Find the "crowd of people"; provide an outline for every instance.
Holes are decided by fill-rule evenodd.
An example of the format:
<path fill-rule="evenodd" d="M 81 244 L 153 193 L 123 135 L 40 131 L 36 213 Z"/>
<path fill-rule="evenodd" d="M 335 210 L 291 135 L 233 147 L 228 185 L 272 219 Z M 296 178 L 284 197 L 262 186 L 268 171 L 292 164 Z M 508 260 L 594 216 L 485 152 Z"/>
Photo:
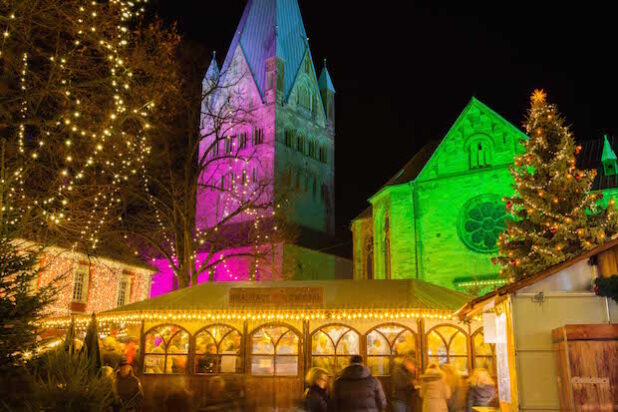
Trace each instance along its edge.
<path fill-rule="evenodd" d="M 401 358 L 392 371 L 390 406 L 392 412 L 472 412 L 474 406 L 498 406 L 498 398 L 495 383 L 488 371 L 482 368 L 475 369 L 466 382 L 454 365 L 431 363 L 422 374 L 417 369 L 415 356 L 411 354 Z M 328 371 L 317 367 L 309 369 L 306 378 L 307 388 L 304 395 L 302 409 L 307 412 L 369 411 L 380 412 L 387 410 L 387 398 L 380 382 L 363 363 L 363 358 L 357 354 L 350 358 L 350 363 L 332 383 Z"/>

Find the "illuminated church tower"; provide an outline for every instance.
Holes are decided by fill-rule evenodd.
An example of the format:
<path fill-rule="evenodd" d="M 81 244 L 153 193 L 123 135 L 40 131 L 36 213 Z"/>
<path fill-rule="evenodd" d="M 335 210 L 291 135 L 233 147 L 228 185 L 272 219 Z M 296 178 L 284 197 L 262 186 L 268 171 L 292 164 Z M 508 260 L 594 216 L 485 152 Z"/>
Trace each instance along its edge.
<path fill-rule="evenodd" d="M 242 91 L 245 106 L 251 118 L 230 132 L 239 144 L 240 135 L 246 148 L 254 153 L 245 173 L 252 179 L 266 179 L 273 182 L 273 196 L 277 198 L 293 192 L 289 197 L 290 206 L 290 218 L 304 229 L 331 234 L 334 230 L 334 99 L 335 91 L 325 63 L 319 78 L 316 73 L 297 0 L 249 0 L 246 6 L 223 64 L 220 71 L 214 58 L 204 80 L 206 84 L 221 73 L 220 84 L 234 83 L 234 89 Z M 210 196 L 202 195 L 198 201 L 198 217 L 214 216 L 217 202 Z M 211 142 L 205 141 L 201 150 L 206 150 Z M 207 176 L 217 182 L 218 176 Z M 207 120 L 203 120 L 203 127 L 208 127 Z"/>
<path fill-rule="evenodd" d="M 237 28 L 221 69 L 213 57 L 203 82 L 203 89 L 208 90 L 216 81 L 221 89 L 211 95 L 206 102 L 216 107 L 240 105 L 245 118 L 223 126 L 226 137 L 213 149 L 213 138 L 204 140 L 200 148 L 200 156 L 214 150 L 215 155 L 230 152 L 230 159 L 219 161 L 217 168 L 207 168 L 201 179 L 211 188 L 198 191 L 196 224 L 211 227 L 227 215 L 235 202 L 223 193 L 226 186 L 242 185 L 248 182 L 270 182 L 264 196 L 275 204 L 284 203 L 285 216 L 299 228 L 301 234 L 295 244 L 281 244 L 272 254 L 270 268 L 256 278 L 269 279 L 300 279 L 333 278 L 336 272 L 351 271 L 351 262 L 312 250 L 324 239 L 334 235 L 334 105 L 335 91 L 325 60 L 318 77 L 297 0 L 249 0 Z M 216 280 L 243 280 L 255 269 L 226 257 L 225 270 L 217 268 Z M 201 122 L 202 134 L 207 136 L 212 125 L 212 116 L 203 114 Z M 248 213 L 231 218 L 231 224 L 250 221 L 256 217 Z M 243 153 L 241 162 L 232 153 Z"/>

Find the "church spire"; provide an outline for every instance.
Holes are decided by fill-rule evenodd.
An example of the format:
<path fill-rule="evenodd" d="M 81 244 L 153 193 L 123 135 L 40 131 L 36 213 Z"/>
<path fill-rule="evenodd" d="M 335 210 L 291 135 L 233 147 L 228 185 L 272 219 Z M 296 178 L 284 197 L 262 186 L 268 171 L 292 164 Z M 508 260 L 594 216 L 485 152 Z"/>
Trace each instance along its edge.
<path fill-rule="evenodd" d="M 604 135 L 604 142 L 601 160 L 603 167 L 605 176 L 612 176 L 618 174 L 617 156 L 613 150 L 606 135 Z"/>
<path fill-rule="evenodd" d="M 218 79 L 220 72 L 216 59 L 216 51 L 214 51 L 213 50 L 212 59 L 206 73 L 205 78 L 206 81 L 215 81 Z"/>
<path fill-rule="evenodd" d="M 318 81 L 320 91 L 325 90 L 326 90 L 330 91 L 334 93 L 335 89 L 328 71 L 326 63 L 326 59 L 325 57 L 323 68 Z"/>

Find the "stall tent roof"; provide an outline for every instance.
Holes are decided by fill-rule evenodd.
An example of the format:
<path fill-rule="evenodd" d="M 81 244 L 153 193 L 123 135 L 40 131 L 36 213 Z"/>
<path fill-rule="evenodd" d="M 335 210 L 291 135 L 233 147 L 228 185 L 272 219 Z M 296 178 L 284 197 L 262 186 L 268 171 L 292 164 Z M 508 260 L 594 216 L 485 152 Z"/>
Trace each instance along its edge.
<path fill-rule="evenodd" d="M 228 298 L 230 290 L 236 288 L 323 288 L 324 303 L 319 309 L 370 309 L 374 308 L 455 310 L 467 302 L 470 296 L 416 279 L 407 280 L 330 280 L 326 281 L 230 282 L 222 282 L 204 283 L 194 287 L 184 289 L 103 312 L 103 314 L 112 314 L 124 312 L 140 312 L 170 310 L 223 310 L 230 309 Z M 253 310 L 270 309 L 256 306 L 235 307 L 233 309 L 249 309 Z M 287 309 L 304 309 L 300 307 Z"/>

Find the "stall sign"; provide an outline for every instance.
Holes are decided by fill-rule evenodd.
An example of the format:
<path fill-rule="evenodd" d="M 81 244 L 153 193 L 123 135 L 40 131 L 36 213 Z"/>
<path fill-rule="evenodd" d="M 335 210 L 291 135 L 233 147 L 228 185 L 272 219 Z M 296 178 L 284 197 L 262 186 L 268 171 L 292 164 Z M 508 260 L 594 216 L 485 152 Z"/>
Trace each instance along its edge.
<path fill-rule="evenodd" d="M 229 292 L 229 307 L 236 307 L 282 308 L 315 308 L 322 307 L 324 302 L 324 292 L 323 288 L 309 287 L 291 287 L 287 288 L 232 288 Z"/>
<path fill-rule="evenodd" d="M 511 403 L 511 390 L 509 370 L 508 357 L 507 334 L 507 329 L 506 314 L 502 313 L 496 317 L 496 348 L 497 371 L 498 375 L 497 377 L 500 400 L 507 403 Z"/>

